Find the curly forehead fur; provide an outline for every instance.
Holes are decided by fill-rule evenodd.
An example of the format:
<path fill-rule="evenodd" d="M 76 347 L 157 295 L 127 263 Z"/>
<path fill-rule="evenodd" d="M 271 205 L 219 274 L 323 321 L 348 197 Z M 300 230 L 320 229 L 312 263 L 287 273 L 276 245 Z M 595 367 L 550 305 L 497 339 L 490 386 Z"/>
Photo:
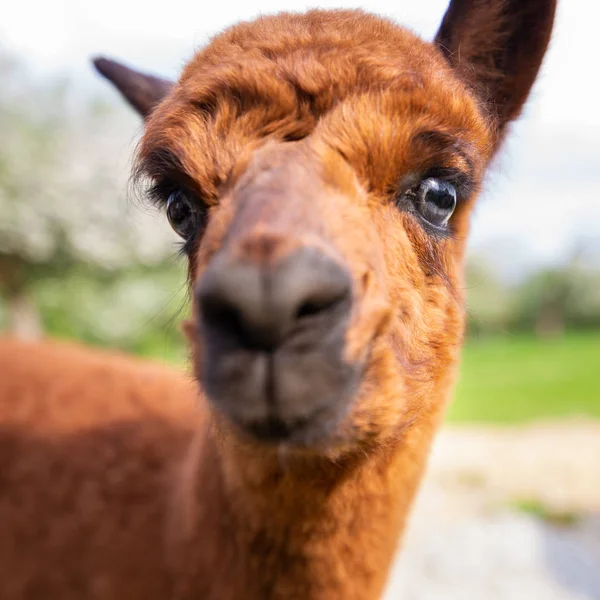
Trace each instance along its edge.
<path fill-rule="evenodd" d="M 160 177 L 174 166 L 190 176 L 208 201 L 218 196 L 218 186 L 226 183 L 236 162 L 267 140 L 287 141 L 303 139 L 312 134 L 350 158 L 359 158 L 353 165 L 366 186 L 387 193 L 398 183 L 400 175 L 435 160 L 436 142 L 426 145 L 426 137 L 420 138 L 421 147 L 412 149 L 407 142 L 428 131 L 446 134 L 476 163 L 490 152 L 489 123 L 481 117 L 478 107 L 437 50 L 408 31 L 382 19 L 356 11 L 312 11 L 304 15 L 280 15 L 234 26 L 213 40 L 207 48 L 199 52 L 186 67 L 175 90 L 149 120 L 140 154 L 142 166 L 151 177 Z"/>

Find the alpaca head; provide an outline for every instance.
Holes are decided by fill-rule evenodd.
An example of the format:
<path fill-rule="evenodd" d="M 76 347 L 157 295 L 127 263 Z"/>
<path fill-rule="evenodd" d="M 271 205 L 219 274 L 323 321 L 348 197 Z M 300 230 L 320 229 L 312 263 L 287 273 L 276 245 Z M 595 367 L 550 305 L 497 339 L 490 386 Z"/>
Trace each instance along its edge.
<path fill-rule="evenodd" d="M 282 14 L 238 25 L 221 34 L 191 60 L 176 84 L 140 74 L 103 58 L 95 63 L 145 118 L 145 130 L 137 158 L 137 174 L 151 184 L 149 196 L 164 208 L 188 258 L 194 321 L 188 328 L 198 379 L 222 428 L 249 443 L 283 443 L 303 451 L 336 453 L 367 449 L 396 434 L 426 411 L 441 409 L 451 387 L 463 330 L 461 270 L 470 211 L 488 165 L 510 121 L 518 115 L 538 71 L 549 37 L 556 3 L 552 0 L 469 2 L 453 0 L 432 44 L 387 21 L 358 11 L 313 11 L 303 15 Z"/>

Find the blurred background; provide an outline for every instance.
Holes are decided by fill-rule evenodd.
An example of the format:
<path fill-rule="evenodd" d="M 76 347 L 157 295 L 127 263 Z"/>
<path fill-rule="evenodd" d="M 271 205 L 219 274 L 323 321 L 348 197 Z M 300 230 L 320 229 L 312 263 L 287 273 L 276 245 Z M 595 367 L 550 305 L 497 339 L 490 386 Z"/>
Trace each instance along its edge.
<path fill-rule="evenodd" d="M 448 424 L 438 440 L 404 554 L 390 586 L 390 596 L 418 600 L 463 598 L 564 600 L 600 598 L 600 204 L 600 85 L 589 69 L 597 54 L 596 32 L 600 6 L 585 0 L 562 0 L 554 40 L 531 101 L 489 176 L 474 218 L 467 269 L 469 331 L 457 394 L 448 416 Z M 51 336 L 111 347 L 177 365 L 185 364 L 186 350 L 177 325 L 187 311 L 184 264 L 177 254 L 176 240 L 163 216 L 129 198 L 129 163 L 142 127 L 138 118 L 91 69 L 89 58 L 100 53 L 115 57 L 142 69 L 175 79 L 185 61 L 214 34 L 234 21 L 280 10 L 281 2 L 262 0 L 241 4 L 222 2 L 207 7 L 189 0 L 171 0 L 167 6 L 134 0 L 93 2 L 27 0 L 4 7 L 0 28 L 0 330 L 29 339 Z M 371 1 L 361 7 L 393 18 L 431 40 L 447 4 L 446 0 Z M 286 9 L 360 7 L 360 2 L 287 0 Z"/>

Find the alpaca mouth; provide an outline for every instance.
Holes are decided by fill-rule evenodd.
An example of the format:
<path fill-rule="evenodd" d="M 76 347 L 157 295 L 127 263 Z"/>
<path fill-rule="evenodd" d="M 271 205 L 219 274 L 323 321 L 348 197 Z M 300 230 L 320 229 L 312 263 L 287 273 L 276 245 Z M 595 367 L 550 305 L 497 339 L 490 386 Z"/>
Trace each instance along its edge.
<path fill-rule="evenodd" d="M 275 415 L 270 415 L 262 420 L 246 422 L 234 422 L 237 428 L 254 439 L 266 444 L 273 445 L 287 444 L 291 446 L 304 447 L 310 447 L 321 443 L 329 437 L 343 416 L 338 414 L 336 418 L 325 409 L 320 409 L 308 416 L 286 421 Z"/>
<path fill-rule="evenodd" d="M 342 349 L 337 342 L 333 346 L 326 344 L 308 349 L 288 348 L 284 347 L 273 353 L 255 352 L 246 350 L 230 351 L 218 358 L 213 352 L 200 368 L 199 379 L 212 406 L 244 433 L 257 440 L 267 443 L 279 443 L 284 442 L 305 446 L 315 444 L 326 439 L 346 415 L 357 392 L 363 368 L 359 365 L 349 364 L 342 359 Z"/>

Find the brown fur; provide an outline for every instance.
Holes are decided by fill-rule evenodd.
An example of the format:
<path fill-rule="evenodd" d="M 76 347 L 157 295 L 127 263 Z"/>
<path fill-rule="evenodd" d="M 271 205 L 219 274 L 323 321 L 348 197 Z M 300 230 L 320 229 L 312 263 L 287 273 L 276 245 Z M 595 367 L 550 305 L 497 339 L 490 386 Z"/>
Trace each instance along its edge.
<path fill-rule="evenodd" d="M 363 377 L 348 413 L 326 439 L 303 445 L 263 445 L 242 434 L 184 378 L 131 360 L 58 345 L 28 346 L 7 340 L 0 345 L 1 384 L 0 493 L 0 596 L 5 600 L 42 598 L 161 599 L 165 598 L 367 600 L 379 597 L 436 429 L 451 394 L 463 331 L 462 264 L 470 207 L 509 120 L 519 112 L 537 72 L 550 32 L 555 2 L 530 1 L 546 34 L 537 37 L 536 56 L 519 71 L 519 84 L 489 85 L 489 64 L 476 58 L 466 78 L 449 54 L 385 20 L 355 11 L 313 12 L 264 18 L 230 28 L 194 57 L 175 86 L 155 109 L 156 89 L 146 97 L 138 81 L 130 97 L 123 78 L 115 83 L 148 120 L 138 156 L 138 176 L 151 178 L 159 204 L 173 185 L 185 185 L 210 207 L 207 229 L 190 250 L 190 280 L 195 285 L 216 251 L 251 261 L 275 261 L 301 246 L 313 245 L 346 264 L 354 284 L 353 308 L 344 350 L 347 361 L 361 365 Z M 432 168 L 458 170 L 467 182 L 448 237 L 432 238 L 411 213 L 396 208 L 393 197 Z M 476 1 L 477 19 L 464 28 L 467 3 L 458 1 L 450 8 L 439 37 L 467 45 L 480 34 L 486 8 Z M 501 31 L 488 44 L 520 48 L 527 38 L 508 11 Z M 198 373 L 204 349 L 195 323 L 186 325 Z M 497 62 L 495 80 L 518 70 L 510 58 Z M 510 2 L 487 2 L 492 15 Z"/>

